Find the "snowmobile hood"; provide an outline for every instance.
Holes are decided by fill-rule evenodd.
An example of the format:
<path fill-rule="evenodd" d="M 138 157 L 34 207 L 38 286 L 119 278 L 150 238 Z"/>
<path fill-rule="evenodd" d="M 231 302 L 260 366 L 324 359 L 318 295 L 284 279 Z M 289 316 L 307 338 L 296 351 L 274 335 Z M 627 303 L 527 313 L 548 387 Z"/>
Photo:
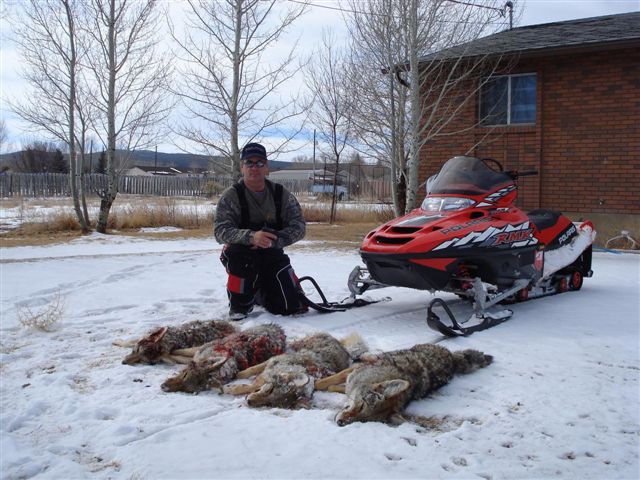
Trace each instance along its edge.
<path fill-rule="evenodd" d="M 361 248 L 362 252 L 394 254 L 425 254 L 431 252 L 435 256 L 446 256 L 455 251 L 476 248 L 495 249 L 499 250 L 536 245 L 533 228 L 528 220 L 519 209 L 505 209 L 499 213 L 480 208 L 469 208 L 462 211 L 435 215 L 426 213 L 422 209 L 417 209 L 404 216 L 391 221 L 372 231 L 365 238 Z"/>
<path fill-rule="evenodd" d="M 362 253 L 400 254 L 443 257 L 460 251 L 481 248 L 487 252 L 533 246 L 538 243 L 534 225 L 524 213 L 514 205 L 517 194 L 516 171 L 502 171 L 502 166 L 494 160 L 463 156 L 457 156 L 447 161 L 438 174 L 431 177 L 427 183 L 427 195 L 420 208 L 380 226 L 365 237 L 361 249 Z M 496 162 L 496 171 L 488 166 Z"/>

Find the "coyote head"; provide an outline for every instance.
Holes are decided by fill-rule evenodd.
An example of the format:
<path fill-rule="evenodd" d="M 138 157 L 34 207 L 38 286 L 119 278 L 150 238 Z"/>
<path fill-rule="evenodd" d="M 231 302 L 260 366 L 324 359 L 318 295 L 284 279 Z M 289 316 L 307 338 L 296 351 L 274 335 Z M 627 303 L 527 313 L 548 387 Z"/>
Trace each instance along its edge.
<path fill-rule="evenodd" d="M 280 408 L 308 408 L 311 396 L 314 389 L 314 378 L 305 373 L 297 372 L 287 372 L 273 375 L 256 391 L 247 396 L 247 402 L 250 407 L 259 407 L 266 406 Z"/>
<path fill-rule="evenodd" d="M 163 353 L 161 343 L 168 329 L 167 327 L 161 327 L 136 343 L 132 350 L 132 352 L 125 357 L 122 362 L 123 364 L 132 365 L 139 363 L 153 364 L 158 362 Z"/>
<path fill-rule="evenodd" d="M 344 426 L 357 421 L 363 422 L 368 421 L 389 421 L 403 408 L 411 385 L 408 381 L 400 379 L 395 379 L 357 387 L 348 393 L 349 400 L 346 405 L 337 415 L 335 419 L 336 423 L 340 426 Z"/>
<path fill-rule="evenodd" d="M 226 357 L 217 357 L 205 362 L 199 363 L 193 361 L 177 375 L 166 380 L 161 386 L 162 390 L 166 392 L 176 392 L 180 391 L 190 393 L 196 393 L 215 388 L 222 389 L 222 382 L 217 378 L 224 366 L 228 363 L 233 363 L 233 360 Z"/>

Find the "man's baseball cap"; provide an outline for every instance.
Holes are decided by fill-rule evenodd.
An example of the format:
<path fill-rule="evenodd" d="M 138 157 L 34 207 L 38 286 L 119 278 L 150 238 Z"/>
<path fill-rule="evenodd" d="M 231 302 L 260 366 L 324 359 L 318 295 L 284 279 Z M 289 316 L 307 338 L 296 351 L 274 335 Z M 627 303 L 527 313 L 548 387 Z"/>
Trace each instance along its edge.
<path fill-rule="evenodd" d="M 258 158 L 267 161 L 267 157 L 266 152 L 264 146 L 258 143 L 249 143 L 242 148 L 241 156 L 241 160 L 245 160 L 251 158 Z"/>

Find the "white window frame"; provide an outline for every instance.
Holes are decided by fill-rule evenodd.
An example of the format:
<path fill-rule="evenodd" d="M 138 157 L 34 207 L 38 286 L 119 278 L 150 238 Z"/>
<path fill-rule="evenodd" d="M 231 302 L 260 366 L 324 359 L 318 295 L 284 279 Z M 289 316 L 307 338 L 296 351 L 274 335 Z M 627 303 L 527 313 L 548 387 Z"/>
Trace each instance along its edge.
<path fill-rule="evenodd" d="M 488 127 L 492 126 L 520 126 L 535 125 L 535 119 L 533 122 L 517 123 L 511 123 L 511 97 L 512 83 L 511 79 L 517 77 L 534 76 L 536 81 L 536 101 L 537 99 L 538 91 L 537 72 L 530 72 L 528 73 L 524 73 L 505 75 L 498 75 L 487 77 L 484 80 L 483 87 L 489 80 L 493 80 L 501 78 L 508 78 L 507 87 L 507 111 L 506 109 L 507 119 L 506 123 L 491 124 L 487 123 L 482 123 L 482 86 L 480 90 L 478 109 L 479 125 Z M 536 109 L 537 111 L 537 104 Z"/>

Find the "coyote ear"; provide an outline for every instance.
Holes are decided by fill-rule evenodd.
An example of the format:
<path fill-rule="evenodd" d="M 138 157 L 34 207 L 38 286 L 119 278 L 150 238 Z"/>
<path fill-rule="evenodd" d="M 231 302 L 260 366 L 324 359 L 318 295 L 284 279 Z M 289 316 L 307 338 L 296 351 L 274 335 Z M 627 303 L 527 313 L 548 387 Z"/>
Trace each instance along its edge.
<path fill-rule="evenodd" d="M 379 383 L 374 386 L 374 390 L 381 394 L 386 398 L 390 398 L 399 395 L 404 392 L 410 388 L 410 384 L 408 381 L 400 379 L 393 379 L 395 380 L 390 380 Z"/>
<path fill-rule="evenodd" d="M 293 383 L 295 387 L 301 388 L 305 386 L 310 382 L 311 378 L 308 374 L 300 373 L 293 379 Z"/>
<path fill-rule="evenodd" d="M 266 383 L 262 385 L 256 393 L 259 394 L 270 394 L 274 387 L 273 383 Z"/>
<path fill-rule="evenodd" d="M 210 372 L 219 369 L 228 359 L 228 357 L 216 357 L 210 360 L 213 362 L 206 366 L 206 372 Z"/>
<path fill-rule="evenodd" d="M 156 343 L 160 342 L 166 333 L 168 329 L 169 328 L 165 326 L 155 331 L 148 336 L 148 340 L 152 343 Z"/>

